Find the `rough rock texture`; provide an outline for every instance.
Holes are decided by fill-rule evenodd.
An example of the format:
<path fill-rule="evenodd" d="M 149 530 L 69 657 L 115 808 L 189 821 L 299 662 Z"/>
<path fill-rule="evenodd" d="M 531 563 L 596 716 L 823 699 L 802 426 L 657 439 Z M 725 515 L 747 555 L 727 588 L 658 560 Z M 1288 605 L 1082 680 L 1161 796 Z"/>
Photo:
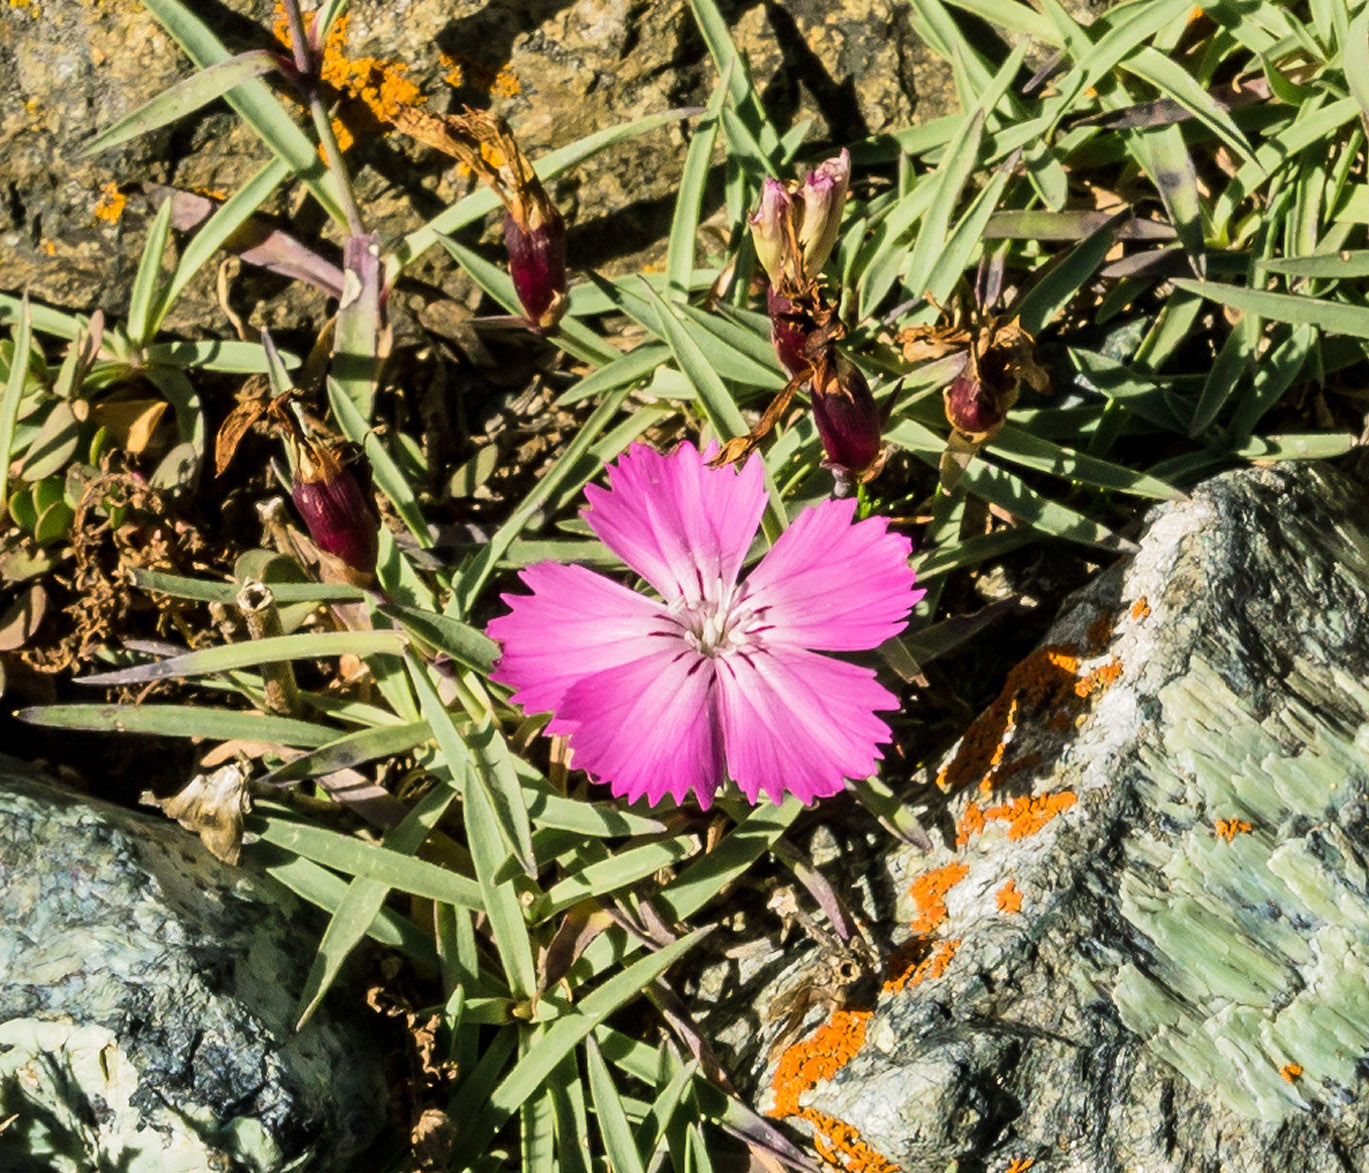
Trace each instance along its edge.
<path fill-rule="evenodd" d="M 1042 647 L 1011 673 L 1001 697 L 976 722 L 939 771 L 949 796 L 934 821 L 934 853 L 896 852 L 850 882 L 897 899 L 887 921 L 915 934 L 884 966 L 883 987 L 857 988 L 769 1062 L 779 996 L 815 971 L 811 954 L 773 978 L 773 955 L 751 964 L 769 975 L 746 1027 L 759 1041 L 736 1049 L 771 1112 L 789 1117 L 850 1168 L 930 1173 L 1027 1168 L 1078 1173 L 1362 1170 L 1369 1147 L 1369 1110 L 1363 1101 L 1369 1021 L 1369 492 L 1333 468 L 1287 466 L 1227 474 L 1152 514 L 1138 554 L 1109 570 L 1070 604 Z"/>
<path fill-rule="evenodd" d="M 268 155 L 220 102 L 195 117 L 90 159 L 77 157 L 82 142 L 189 71 L 189 62 L 146 10 L 134 0 L 12 0 L 0 25 L 0 69 L 16 86 L 0 117 L 0 288 L 72 309 L 123 312 L 150 213 L 140 195 L 131 193 L 121 215 L 95 216 L 104 185 L 152 181 L 225 192 L 239 188 Z M 508 117 L 533 155 L 647 113 L 706 102 L 716 77 L 686 4 L 671 0 L 358 0 L 349 6 L 347 56 L 400 62 L 437 109 L 488 105 Z M 779 125 L 813 117 L 812 140 L 847 141 L 944 112 L 955 103 L 948 71 L 913 37 L 903 4 L 890 0 L 723 5 Z M 677 126 L 657 131 L 589 160 L 554 192 L 571 225 L 571 264 L 605 265 L 663 241 L 684 157 L 685 131 Z M 412 229 L 460 194 L 463 183 L 446 163 L 393 137 L 370 134 L 352 150 L 362 202 L 373 225 L 386 237 Z M 270 44 L 271 0 L 234 0 L 230 5 L 189 4 L 234 51 Z M 321 313 L 322 295 L 258 278 L 239 293 L 239 310 L 269 296 L 277 304 L 264 320 L 275 327 Z M 212 267 L 169 320 L 170 328 L 228 328 L 213 299 Z M 297 190 L 275 205 L 306 238 L 321 228 L 318 211 Z M 443 281 L 452 266 L 444 261 L 429 275 Z"/>
<path fill-rule="evenodd" d="M 295 1002 L 320 930 L 289 893 L 250 872 L 217 863 L 193 837 L 171 824 L 97 803 L 33 778 L 33 769 L 0 756 L 0 1123 L 0 1169 L 72 1171 L 115 1168 L 125 1173 L 189 1173 L 200 1170 L 341 1169 L 376 1137 L 386 1117 L 386 1098 L 375 1032 L 348 1018 L 347 994 L 339 994 L 300 1034 L 290 1034 Z"/>

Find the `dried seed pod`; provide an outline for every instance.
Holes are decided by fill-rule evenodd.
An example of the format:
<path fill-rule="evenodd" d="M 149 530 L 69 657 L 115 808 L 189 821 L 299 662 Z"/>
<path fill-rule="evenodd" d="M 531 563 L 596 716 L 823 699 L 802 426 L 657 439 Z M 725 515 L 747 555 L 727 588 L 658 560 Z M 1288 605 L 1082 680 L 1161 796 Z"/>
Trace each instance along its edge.
<path fill-rule="evenodd" d="M 296 444 L 297 469 L 291 492 L 292 499 L 317 547 L 346 567 L 346 577 L 364 586 L 373 579 L 378 557 L 379 537 L 379 516 L 369 489 L 349 466 L 343 464 L 335 453 L 322 444 L 303 439 Z"/>
<path fill-rule="evenodd" d="M 830 466 L 858 477 L 876 465 L 881 452 L 883 419 L 864 375 L 853 363 L 838 352 L 833 351 L 834 358 L 824 372 L 825 377 L 814 380 L 812 403 L 815 422 Z"/>

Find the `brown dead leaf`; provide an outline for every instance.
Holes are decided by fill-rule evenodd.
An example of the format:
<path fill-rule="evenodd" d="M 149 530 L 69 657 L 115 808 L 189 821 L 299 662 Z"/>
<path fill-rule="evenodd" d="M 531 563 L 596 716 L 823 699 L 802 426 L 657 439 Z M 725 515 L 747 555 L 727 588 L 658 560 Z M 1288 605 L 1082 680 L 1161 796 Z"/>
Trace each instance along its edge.
<path fill-rule="evenodd" d="M 47 594 L 41 584 L 33 582 L 0 617 L 0 651 L 13 651 L 24 646 L 34 634 L 44 619 L 47 609 Z"/>
<path fill-rule="evenodd" d="M 159 806 L 167 816 L 199 835 L 206 848 L 219 860 L 235 866 L 240 856 L 243 832 L 243 818 L 252 806 L 247 788 L 247 776 L 243 767 L 234 761 L 211 773 L 197 775 L 178 794 L 161 801 L 147 791 L 139 799 L 145 804 Z"/>
<path fill-rule="evenodd" d="M 131 455 L 140 455 L 151 446 L 154 434 L 169 406 L 166 400 L 157 398 L 137 398 L 118 400 L 104 400 L 94 405 L 93 413 L 96 424 L 105 428 L 113 442 Z"/>

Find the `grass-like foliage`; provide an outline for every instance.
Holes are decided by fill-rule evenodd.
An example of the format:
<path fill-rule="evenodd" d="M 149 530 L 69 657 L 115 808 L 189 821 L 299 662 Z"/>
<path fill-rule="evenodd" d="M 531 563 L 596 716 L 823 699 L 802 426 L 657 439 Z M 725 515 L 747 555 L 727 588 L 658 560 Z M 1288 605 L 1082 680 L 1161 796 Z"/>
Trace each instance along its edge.
<path fill-rule="evenodd" d="M 1097 559 L 1129 547 L 1126 531 L 1145 506 L 1239 461 L 1337 456 L 1359 443 L 1356 398 L 1369 344 L 1368 4 L 1322 0 L 1128 0 L 1082 26 L 1055 0 L 912 0 L 904 16 L 953 76 L 962 111 L 862 142 L 810 145 L 807 125 L 775 126 L 713 0 L 689 3 L 719 77 L 709 103 L 594 133 L 528 164 L 496 121 L 436 115 L 410 102 L 372 111 L 393 132 L 455 155 L 488 181 L 398 239 L 380 240 L 355 196 L 325 83 L 343 0 L 303 16 L 287 2 L 287 38 L 234 58 L 188 0 L 143 0 L 192 62 L 192 73 L 88 144 L 98 152 L 224 99 L 265 144 L 261 171 L 222 202 L 162 188 L 123 321 L 73 315 L 0 295 L 0 504 L 7 592 L 31 610 L 46 576 L 83 557 L 82 528 L 148 513 L 153 491 L 192 500 L 216 451 L 201 387 L 206 372 L 252 377 L 217 441 L 220 464 L 252 428 L 285 440 L 281 470 L 313 541 L 275 511 L 276 550 L 241 552 L 234 574 L 216 578 L 140 570 L 139 589 L 236 613 L 247 639 L 82 647 L 86 684 L 120 690 L 193 680 L 165 702 L 57 703 L 22 714 L 46 726 L 206 739 L 243 755 L 231 791 L 191 803 L 208 837 L 326 911 L 330 919 L 298 1006 L 306 1022 L 364 937 L 406 956 L 430 1003 L 411 1008 L 437 1039 L 423 1097 L 457 1126 L 442 1134 L 444 1168 L 707 1171 L 719 1128 L 774 1166 L 813 1167 L 801 1146 L 739 1099 L 675 991 L 738 878 L 759 864 L 791 875 L 811 903 L 852 931 L 841 900 L 788 836 L 805 809 L 795 799 L 749 806 L 733 788 L 705 815 L 691 801 L 628 805 L 592 783 L 492 677 L 501 649 L 484 631 L 514 570 L 545 561 L 590 565 L 630 585 L 633 577 L 577 516 L 583 489 L 640 437 L 758 450 L 768 502 L 753 560 L 837 485 L 912 538 L 923 599 L 905 633 L 868 660 L 897 689 L 984 628 L 941 598 L 945 585 L 1036 544 L 1069 543 Z M 385 419 L 388 290 L 439 248 L 518 326 L 552 343 L 559 408 L 577 422 L 540 474 L 486 529 L 454 549 L 437 528 L 452 484 L 475 488 L 495 466 L 438 467 L 412 424 Z M 558 246 L 559 213 L 535 194 L 600 150 L 686 118 L 692 135 L 660 271 L 560 282 L 541 251 Z M 338 299 L 309 360 L 254 341 L 164 338 L 163 324 L 196 275 L 226 250 Z M 814 346 L 783 366 L 773 344 L 775 271 L 747 220 L 764 199 L 803 201 L 803 176 L 846 148 L 851 172 L 824 270 L 790 290 Z M 879 458 L 834 476 L 821 412 L 853 389 L 877 411 Z M 848 789 L 894 836 L 917 837 L 907 759 Z M 327 215 L 333 243 L 303 242 L 260 217 L 286 183 L 302 185 Z M 698 227 L 720 196 L 731 233 L 721 253 L 706 253 Z M 470 234 L 503 204 L 508 256 Z M 153 462 L 150 439 L 166 415 L 177 435 Z M 916 744 L 917 711 L 893 718 L 899 743 Z"/>

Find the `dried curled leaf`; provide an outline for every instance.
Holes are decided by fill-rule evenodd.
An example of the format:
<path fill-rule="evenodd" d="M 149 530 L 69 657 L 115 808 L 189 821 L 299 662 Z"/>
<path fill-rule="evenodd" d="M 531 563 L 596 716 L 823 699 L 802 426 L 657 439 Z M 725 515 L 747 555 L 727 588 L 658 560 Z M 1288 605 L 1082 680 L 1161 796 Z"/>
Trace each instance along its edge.
<path fill-rule="evenodd" d="M 242 845 L 244 816 L 252 808 L 247 786 L 248 775 L 243 766 L 235 761 L 209 774 L 198 774 L 178 794 L 161 801 L 147 791 L 139 800 L 148 805 L 159 806 L 165 814 L 187 829 L 197 833 L 206 847 L 216 858 L 231 865 L 237 865 Z"/>

